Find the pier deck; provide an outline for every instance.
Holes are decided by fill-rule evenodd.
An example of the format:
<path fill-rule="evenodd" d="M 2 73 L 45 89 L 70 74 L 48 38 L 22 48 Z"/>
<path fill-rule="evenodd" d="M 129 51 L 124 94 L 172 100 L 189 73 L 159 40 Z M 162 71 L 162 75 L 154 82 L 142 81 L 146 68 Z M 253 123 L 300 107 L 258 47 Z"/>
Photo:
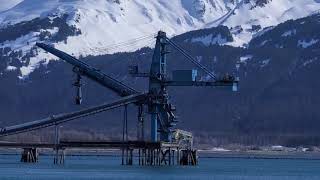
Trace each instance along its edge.
<path fill-rule="evenodd" d="M 197 165 L 197 156 L 196 151 L 190 149 L 186 149 L 182 147 L 175 143 L 159 142 L 137 141 L 70 141 L 60 141 L 59 144 L 39 143 L 27 143 L 5 142 L 0 142 L 0 148 L 10 148 L 23 149 L 21 160 L 23 162 L 29 162 L 33 163 L 38 162 L 38 149 L 53 149 L 55 153 L 54 158 L 54 164 L 63 164 L 65 160 L 65 149 L 117 149 L 122 150 L 122 165 L 133 165 L 134 155 L 135 153 L 137 156 L 137 161 L 139 165 Z"/>
<path fill-rule="evenodd" d="M 130 141 L 126 142 L 118 141 L 95 141 L 97 142 L 91 141 L 62 141 L 58 144 L 42 143 L 26 143 L 4 142 L 0 142 L 0 148 L 56 148 L 56 147 L 65 149 L 76 148 L 96 148 L 113 149 L 117 149 L 126 148 L 126 147 L 135 149 L 142 148 L 154 148 L 169 147 L 173 148 L 178 146 L 177 144 L 171 143 L 152 142 L 142 141 Z"/>

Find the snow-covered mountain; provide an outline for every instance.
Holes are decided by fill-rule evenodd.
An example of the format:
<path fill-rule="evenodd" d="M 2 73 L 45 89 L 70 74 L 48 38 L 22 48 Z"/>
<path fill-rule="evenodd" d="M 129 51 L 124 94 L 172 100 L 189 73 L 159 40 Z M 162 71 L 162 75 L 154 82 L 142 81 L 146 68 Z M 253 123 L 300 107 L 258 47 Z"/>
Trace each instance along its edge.
<path fill-rule="evenodd" d="M 234 11 L 232 15 L 227 18 L 222 24 L 235 29 L 234 35 L 235 41 L 230 45 L 239 46 L 244 45 L 250 41 L 255 34 L 265 31 L 263 29 L 268 27 L 277 25 L 288 20 L 293 20 L 304 17 L 308 16 L 319 11 L 320 9 L 320 0 L 258 0 L 254 3 L 245 3 L 241 5 Z M 208 25 L 215 26 L 218 24 L 216 23 L 212 23 Z M 246 2 L 246 0 L 242 1 Z"/>
<path fill-rule="evenodd" d="M 21 77 L 25 77 L 41 64 L 57 58 L 34 47 L 35 42 L 42 41 L 53 44 L 58 48 L 76 56 L 101 55 L 124 51 L 132 51 L 145 46 L 153 46 L 153 35 L 159 30 L 164 30 L 171 36 L 198 29 L 225 25 L 231 29 L 233 38 L 232 42 L 220 41 L 224 44 L 235 46 L 243 46 L 249 42 L 255 34 L 261 31 L 266 27 L 273 26 L 290 19 L 295 19 L 306 16 L 320 9 L 320 2 L 316 0 L 169 0 L 53 0 L 25 0 L 21 1 L 15 0 L 8 4 L 0 14 L 0 47 L 3 51 L 7 49 L 6 55 L 20 60 L 21 67 L 16 67 L 11 60 L 6 63 L 7 70 L 21 70 Z"/>
<path fill-rule="evenodd" d="M 0 12 L 5 11 L 13 7 L 23 1 L 24 0 L 0 0 Z"/>

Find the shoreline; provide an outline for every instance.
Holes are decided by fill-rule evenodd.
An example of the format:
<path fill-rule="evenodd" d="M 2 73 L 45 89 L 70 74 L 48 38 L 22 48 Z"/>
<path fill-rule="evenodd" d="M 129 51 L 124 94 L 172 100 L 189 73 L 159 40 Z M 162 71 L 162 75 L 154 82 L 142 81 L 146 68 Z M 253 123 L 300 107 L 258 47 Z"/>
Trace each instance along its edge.
<path fill-rule="evenodd" d="M 300 160 L 298 159 L 305 160 L 320 160 L 320 152 L 293 152 L 263 151 L 230 151 L 226 152 L 208 151 L 200 151 L 199 154 L 199 158 L 211 158 L 215 159 L 222 158 L 237 159 L 235 158 L 242 159 L 287 159 Z"/>

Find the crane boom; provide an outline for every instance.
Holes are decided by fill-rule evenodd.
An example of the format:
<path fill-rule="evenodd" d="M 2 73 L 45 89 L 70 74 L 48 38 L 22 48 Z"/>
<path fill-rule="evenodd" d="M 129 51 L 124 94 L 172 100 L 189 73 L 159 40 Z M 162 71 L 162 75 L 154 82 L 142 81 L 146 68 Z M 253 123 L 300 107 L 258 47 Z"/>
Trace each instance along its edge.
<path fill-rule="evenodd" d="M 112 90 L 118 94 L 122 97 L 139 93 L 139 92 L 134 89 L 115 79 L 103 73 L 98 70 L 79 60 L 68 54 L 48 45 L 41 43 L 36 43 L 37 46 L 50 53 L 56 56 L 74 66 L 77 70 L 80 75 L 83 75 L 96 82 Z"/>
<path fill-rule="evenodd" d="M 56 125 L 59 124 L 74 120 L 79 118 L 84 117 L 102 112 L 122 106 L 133 103 L 143 100 L 146 96 L 146 94 L 137 94 L 135 95 L 131 95 L 112 102 L 111 103 L 107 103 L 82 110 L 69 113 L 65 113 L 51 116 L 40 120 L 29 122 L 23 124 L 2 128 L 0 131 L 0 137 L 5 136 L 27 132 L 38 129 Z"/>

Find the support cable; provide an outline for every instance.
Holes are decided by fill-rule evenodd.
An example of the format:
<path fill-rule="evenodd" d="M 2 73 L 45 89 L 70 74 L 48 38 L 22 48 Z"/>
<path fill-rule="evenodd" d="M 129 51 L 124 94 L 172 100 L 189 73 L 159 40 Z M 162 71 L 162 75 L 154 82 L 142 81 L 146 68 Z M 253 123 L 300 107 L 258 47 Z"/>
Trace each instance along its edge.
<path fill-rule="evenodd" d="M 153 38 L 151 39 L 147 39 L 143 42 L 139 43 L 141 42 L 138 43 L 138 42 L 133 43 L 120 46 L 112 46 L 108 48 L 109 47 L 103 48 L 106 50 L 110 51 L 120 49 L 124 49 L 129 48 L 135 45 L 139 45 L 138 44 L 142 47 L 143 45 L 144 47 L 148 45 L 149 44 L 151 44 L 151 42 L 154 42 Z"/>
<path fill-rule="evenodd" d="M 202 70 L 208 74 L 209 76 L 215 80 L 216 78 L 216 77 L 213 73 L 200 63 L 193 57 L 188 53 L 181 47 L 172 41 L 168 38 L 166 38 L 166 41 L 173 47 L 177 50 L 183 55 L 191 62 L 197 66 Z"/>
<path fill-rule="evenodd" d="M 153 34 L 151 35 L 150 35 L 138 38 L 132 39 L 130 40 L 117 43 L 108 45 L 104 48 L 107 48 L 117 46 L 129 45 L 133 43 L 138 43 L 136 42 L 152 39 L 154 39 L 154 34 Z"/>

